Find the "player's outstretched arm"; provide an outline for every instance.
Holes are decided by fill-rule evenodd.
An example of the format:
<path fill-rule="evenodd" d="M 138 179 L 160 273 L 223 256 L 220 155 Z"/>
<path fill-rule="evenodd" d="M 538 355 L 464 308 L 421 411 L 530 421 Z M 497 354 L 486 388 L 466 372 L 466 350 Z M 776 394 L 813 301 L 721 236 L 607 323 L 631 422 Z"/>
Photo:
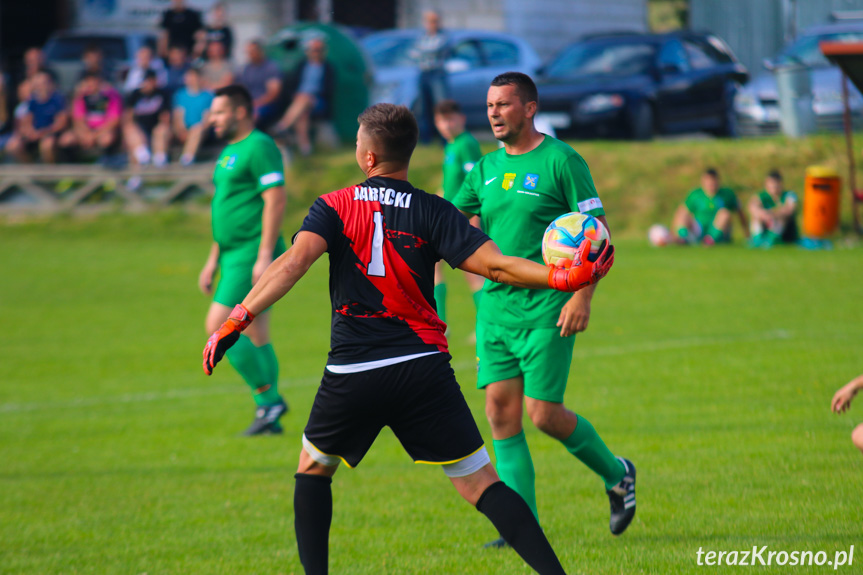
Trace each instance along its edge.
<path fill-rule="evenodd" d="M 860 389 L 863 389 L 863 375 L 861 375 L 851 381 L 836 392 L 831 403 L 831 408 L 834 413 L 842 413 L 849 408 L 852 400 Z"/>
<path fill-rule="evenodd" d="M 254 317 L 267 309 L 287 293 L 308 270 L 311 266 L 327 250 L 327 244 L 324 238 L 312 232 L 304 231 L 299 233 L 293 245 L 269 266 L 240 305 L 236 306 L 226 322 L 215 332 L 209 338 L 203 352 L 203 367 L 206 374 L 211 374 L 216 364 L 221 360 L 225 353 L 239 338 L 240 333 L 253 321 Z"/>
<path fill-rule="evenodd" d="M 488 241 L 481 246 L 458 267 L 463 270 L 480 275 L 498 283 L 533 289 L 553 288 L 562 291 L 574 292 L 598 281 L 607 274 L 614 260 L 614 247 L 607 244 L 595 262 L 589 262 L 586 257 L 590 247 L 589 242 L 584 242 L 581 252 L 574 260 L 574 264 L 569 268 L 547 267 L 523 258 L 502 255 L 494 241 Z"/>

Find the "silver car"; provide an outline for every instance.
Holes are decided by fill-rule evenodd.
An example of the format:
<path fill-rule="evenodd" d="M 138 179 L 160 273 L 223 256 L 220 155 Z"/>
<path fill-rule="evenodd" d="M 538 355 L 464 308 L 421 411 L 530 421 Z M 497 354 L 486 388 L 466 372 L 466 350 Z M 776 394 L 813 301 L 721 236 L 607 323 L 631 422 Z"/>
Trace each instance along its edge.
<path fill-rule="evenodd" d="M 780 117 L 777 84 L 773 71 L 779 66 L 790 65 L 802 65 L 810 69 L 814 113 L 817 131 L 841 131 L 843 126 L 842 74 L 839 68 L 830 64 L 819 48 L 820 42 L 863 42 L 863 22 L 857 23 L 841 23 L 817 26 L 806 30 L 774 59 L 765 61 L 766 72 L 753 78 L 748 84 L 738 90 L 734 103 L 740 135 L 760 135 L 778 133 L 780 129 Z M 863 125 L 863 98 L 857 89 L 849 82 L 849 101 L 855 126 Z"/>
<path fill-rule="evenodd" d="M 450 96 L 459 103 L 467 118 L 467 128 L 487 128 L 486 99 L 489 84 L 497 74 L 509 71 L 519 71 L 533 76 L 541 65 L 541 60 L 532 47 L 525 41 L 508 34 L 479 30 L 443 30 L 447 38 L 447 54 L 445 66 Z M 418 99 L 418 86 L 419 70 L 409 53 L 422 31 L 418 29 L 402 29 L 373 33 L 362 39 L 361 43 L 372 59 L 375 67 L 374 82 L 370 99 L 372 104 L 384 102 L 405 105 L 414 109 Z"/>

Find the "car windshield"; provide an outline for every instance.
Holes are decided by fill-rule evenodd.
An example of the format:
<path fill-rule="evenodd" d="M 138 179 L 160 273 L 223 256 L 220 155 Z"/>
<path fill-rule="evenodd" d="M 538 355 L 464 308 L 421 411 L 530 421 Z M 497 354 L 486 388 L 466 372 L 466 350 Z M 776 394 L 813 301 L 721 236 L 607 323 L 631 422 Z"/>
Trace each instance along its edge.
<path fill-rule="evenodd" d="M 630 75 L 648 73 L 653 63 L 655 48 L 652 44 L 638 42 L 614 43 L 578 43 L 567 48 L 548 66 L 546 74 L 551 77 L 566 78 L 584 75 Z"/>
<path fill-rule="evenodd" d="M 368 52 L 375 65 L 379 67 L 391 67 L 415 65 L 415 61 L 411 57 L 409 53 L 416 41 L 416 37 L 394 36 L 385 36 L 371 36 L 366 38 L 363 42 L 364 47 Z"/>
<path fill-rule="evenodd" d="M 120 37 L 94 36 L 80 36 L 60 38 L 50 43 L 46 50 L 46 59 L 53 62 L 74 61 L 80 61 L 84 50 L 89 46 L 98 46 L 102 49 L 105 59 L 111 61 L 127 60 L 126 45 L 124 39 Z"/>
<path fill-rule="evenodd" d="M 845 32 L 802 36 L 786 48 L 777 58 L 775 63 L 779 65 L 788 64 L 802 64 L 809 67 L 821 67 L 830 66 L 829 62 L 820 50 L 819 43 L 824 42 L 863 42 L 863 31 L 857 32 Z"/>

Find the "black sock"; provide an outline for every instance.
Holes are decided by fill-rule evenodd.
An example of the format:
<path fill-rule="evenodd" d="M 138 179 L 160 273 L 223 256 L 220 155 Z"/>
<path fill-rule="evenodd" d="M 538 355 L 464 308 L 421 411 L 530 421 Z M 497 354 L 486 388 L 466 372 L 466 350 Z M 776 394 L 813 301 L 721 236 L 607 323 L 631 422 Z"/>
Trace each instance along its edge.
<path fill-rule="evenodd" d="M 295 476 L 294 508 L 296 537 L 300 560 L 307 575 L 326 575 L 328 571 L 328 541 L 332 515 L 332 494 L 331 487 L 332 479 L 328 477 L 298 473 Z"/>
<path fill-rule="evenodd" d="M 523 499 L 514 491 L 499 481 L 488 487 L 480 497 L 476 505 L 477 509 L 490 520 L 506 542 L 535 570 L 542 575 L 556 575 L 565 573 L 558 559 L 530 509 Z"/>

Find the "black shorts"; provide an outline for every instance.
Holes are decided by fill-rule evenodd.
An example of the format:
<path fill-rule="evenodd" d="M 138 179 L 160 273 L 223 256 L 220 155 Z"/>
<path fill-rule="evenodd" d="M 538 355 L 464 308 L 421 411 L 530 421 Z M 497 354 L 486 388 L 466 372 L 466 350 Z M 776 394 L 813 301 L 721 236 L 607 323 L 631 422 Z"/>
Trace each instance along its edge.
<path fill-rule="evenodd" d="M 453 463 L 467 458 L 483 447 L 483 441 L 451 368 L 449 354 L 437 353 L 384 367 L 356 373 L 338 374 L 326 371 L 314 401 L 304 435 L 306 440 L 320 455 L 341 458 L 351 469 L 359 464 L 384 426 L 389 426 L 413 460 L 418 463 Z"/>

